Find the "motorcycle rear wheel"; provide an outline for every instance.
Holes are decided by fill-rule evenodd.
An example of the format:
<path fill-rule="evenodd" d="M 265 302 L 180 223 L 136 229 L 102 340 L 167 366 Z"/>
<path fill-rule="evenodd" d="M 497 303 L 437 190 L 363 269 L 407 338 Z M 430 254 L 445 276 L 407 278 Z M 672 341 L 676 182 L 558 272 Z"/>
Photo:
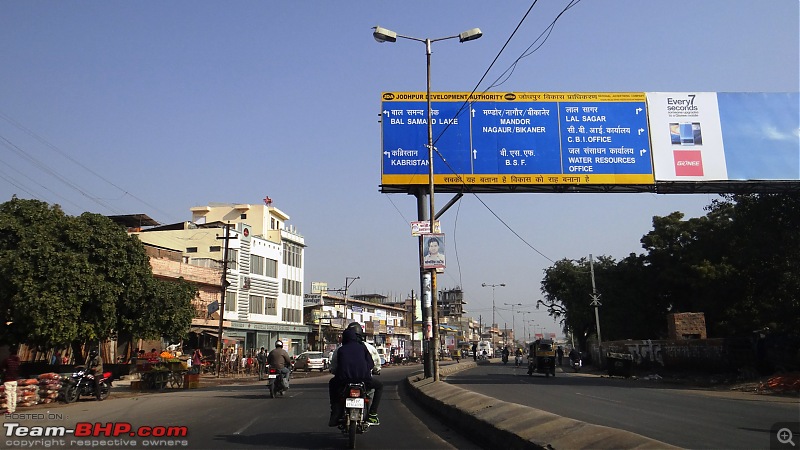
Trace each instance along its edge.
<path fill-rule="evenodd" d="M 110 386 L 105 382 L 101 384 L 100 395 L 101 393 L 101 400 L 105 400 L 110 394 L 111 386 Z"/>
<path fill-rule="evenodd" d="M 357 422 L 355 421 L 350 421 L 348 431 L 349 444 L 348 447 L 350 449 L 354 449 L 355 447 L 356 442 L 357 426 Z"/>

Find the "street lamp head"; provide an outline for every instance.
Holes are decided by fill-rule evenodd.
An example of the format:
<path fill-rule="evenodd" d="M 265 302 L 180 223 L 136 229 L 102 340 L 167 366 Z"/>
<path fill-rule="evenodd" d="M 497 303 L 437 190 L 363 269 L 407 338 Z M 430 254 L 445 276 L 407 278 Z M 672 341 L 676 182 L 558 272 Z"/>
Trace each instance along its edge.
<path fill-rule="evenodd" d="M 506 285 L 503 283 L 500 284 L 501 287 L 505 287 Z"/>
<path fill-rule="evenodd" d="M 483 284 L 480 286 L 485 287 L 488 285 L 486 283 L 481 283 Z"/>
<path fill-rule="evenodd" d="M 480 38 L 483 34 L 479 28 L 474 28 L 469 30 L 468 30 L 459 34 L 459 41 L 462 43 Z"/>
<path fill-rule="evenodd" d="M 374 28 L 373 36 L 376 41 L 380 43 L 387 42 L 396 42 L 397 38 L 397 33 L 379 26 L 375 26 Z"/>

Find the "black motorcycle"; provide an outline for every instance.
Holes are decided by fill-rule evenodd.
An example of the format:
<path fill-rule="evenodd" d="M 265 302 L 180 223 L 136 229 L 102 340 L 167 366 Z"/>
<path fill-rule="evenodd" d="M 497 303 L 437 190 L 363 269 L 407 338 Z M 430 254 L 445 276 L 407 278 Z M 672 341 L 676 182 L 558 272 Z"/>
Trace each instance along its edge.
<path fill-rule="evenodd" d="M 85 366 L 76 366 L 74 371 L 71 377 L 65 380 L 62 388 L 63 398 L 66 403 L 70 403 L 78 401 L 81 396 L 95 396 L 95 382 L 100 383 L 100 399 L 103 400 L 109 396 L 111 388 L 111 372 L 103 372 L 102 376 L 96 377 L 90 374 Z"/>
<path fill-rule="evenodd" d="M 340 395 L 340 405 L 341 411 L 338 426 L 342 433 L 348 436 L 348 448 L 354 449 L 356 442 L 356 435 L 366 433 L 370 425 L 367 420 L 372 391 L 367 391 L 364 383 L 348 383 Z"/>
<path fill-rule="evenodd" d="M 283 397 L 283 392 L 287 390 L 286 381 L 280 371 L 280 370 L 273 367 L 268 367 L 267 382 L 267 387 L 270 393 L 270 397 L 274 398 L 279 395 Z"/>

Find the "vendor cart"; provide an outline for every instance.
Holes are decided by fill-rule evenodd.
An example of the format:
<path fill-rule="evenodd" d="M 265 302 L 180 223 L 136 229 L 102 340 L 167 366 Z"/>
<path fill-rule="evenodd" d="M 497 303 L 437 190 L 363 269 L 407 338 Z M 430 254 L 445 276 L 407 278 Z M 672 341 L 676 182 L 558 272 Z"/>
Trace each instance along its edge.
<path fill-rule="evenodd" d="M 187 365 L 184 361 L 176 360 L 167 361 L 155 364 L 148 370 L 141 373 L 142 378 L 141 383 L 144 389 L 162 390 L 168 385 L 172 388 L 182 388 L 184 384 L 184 377 L 188 371 Z"/>

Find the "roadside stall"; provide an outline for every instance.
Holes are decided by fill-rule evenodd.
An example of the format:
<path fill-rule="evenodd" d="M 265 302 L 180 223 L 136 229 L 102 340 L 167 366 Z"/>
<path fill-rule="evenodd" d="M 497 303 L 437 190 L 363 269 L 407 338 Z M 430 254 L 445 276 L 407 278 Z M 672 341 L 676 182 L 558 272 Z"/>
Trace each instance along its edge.
<path fill-rule="evenodd" d="M 143 389 L 162 390 L 168 385 L 172 388 L 183 388 L 185 377 L 188 372 L 187 356 L 176 357 L 171 353 L 166 351 L 159 354 L 157 360 L 151 356 L 137 369 L 141 374 L 141 378 L 140 387 Z"/>

